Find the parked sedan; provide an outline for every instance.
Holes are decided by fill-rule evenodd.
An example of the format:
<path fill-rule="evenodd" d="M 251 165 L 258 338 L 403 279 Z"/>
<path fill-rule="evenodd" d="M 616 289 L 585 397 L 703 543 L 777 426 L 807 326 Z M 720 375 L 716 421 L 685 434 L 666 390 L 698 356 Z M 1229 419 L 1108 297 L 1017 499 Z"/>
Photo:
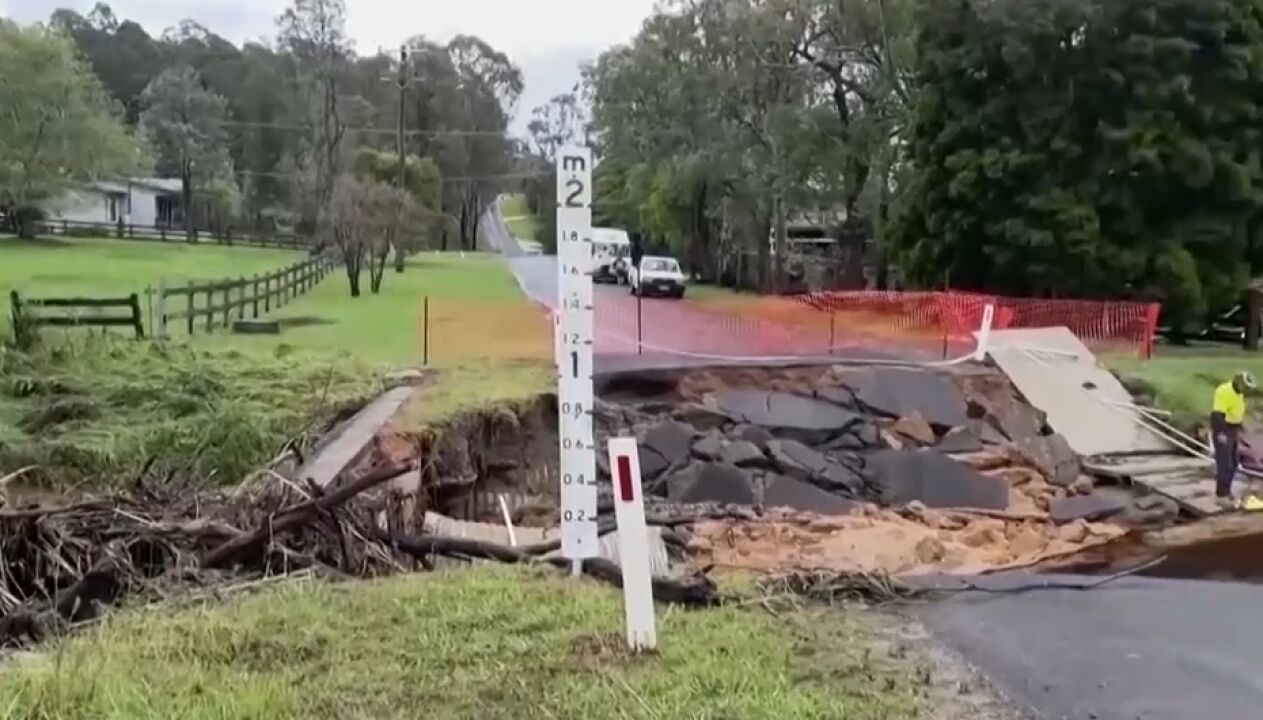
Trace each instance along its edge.
<path fill-rule="evenodd" d="M 632 295 L 652 296 L 656 295 L 678 298 L 683 298 L 686 290 L 686 279 L 676 259 L 666 257 L 644 256 L 641 260 L 639 268 L 633 267 L 628 271 Z"/>

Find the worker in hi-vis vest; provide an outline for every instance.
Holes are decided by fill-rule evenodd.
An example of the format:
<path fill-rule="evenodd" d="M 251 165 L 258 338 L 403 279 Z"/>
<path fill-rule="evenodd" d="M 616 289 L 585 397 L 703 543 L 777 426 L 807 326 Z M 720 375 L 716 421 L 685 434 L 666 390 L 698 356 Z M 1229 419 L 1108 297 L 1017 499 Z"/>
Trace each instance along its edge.
<path fill-rule="evenodd" d="M 1218 502 L 1223 506 L 1233 506 L 1231 490 L 1233 481 L 1239 462 L 1239 448 L 1241 427 L 1245 417 L 1246 409 L 1245 393 L 1257 387 L 1253 376 L 1247 372 L 1241 372 L 1215 389 L 1211 417 L 1211 426 L 1216 466 L 1216 494 Z"/>

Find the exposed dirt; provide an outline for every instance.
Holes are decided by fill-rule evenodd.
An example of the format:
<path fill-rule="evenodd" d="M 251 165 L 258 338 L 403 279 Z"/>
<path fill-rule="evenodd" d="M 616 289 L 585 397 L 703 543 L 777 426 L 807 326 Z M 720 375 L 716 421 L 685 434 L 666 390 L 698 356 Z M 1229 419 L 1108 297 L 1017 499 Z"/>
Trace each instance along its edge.
<path fill-rule="evenodd" d="M 1030 566 L 1054 558 L 1073 554 L 1120 539 L 1127 531 L 1113 525 L 1079 521 L 1059 528 L 1047 522 L 1035 520 L 1006 520 L 944 511 L 920 510 L 913 515 L 866 506 L 862 514 L 854 516 L 824 517 L 779 512 L 762 521 L 704 521 L 694 526 L 694 537 L 690 545 L 696 563 L 768 571 L 796 569 L 823 569 L 853 572 L 883 572 L 891 574 L 921 574 L 935 572 L 972 574 Z"/>
<path fill-rule="evenodd" d="M 500 495 L 508 502 L 515 524 L 527 526 L 555 525 L 558 494 L 556 396 L 548 394 L 527 402 L 508 404 L 460 415 L 440 428 L 412 434 L 390 424 L 378 434 L 360 466 L 366 468 L 381 464 L 416 463 L 422 468 L 416 476 L 403 478 L 392 486 L 401 498 L 409 498 L 410 527 L 419 528 L 426 510 L 465 520 L 501 522 Z"/>

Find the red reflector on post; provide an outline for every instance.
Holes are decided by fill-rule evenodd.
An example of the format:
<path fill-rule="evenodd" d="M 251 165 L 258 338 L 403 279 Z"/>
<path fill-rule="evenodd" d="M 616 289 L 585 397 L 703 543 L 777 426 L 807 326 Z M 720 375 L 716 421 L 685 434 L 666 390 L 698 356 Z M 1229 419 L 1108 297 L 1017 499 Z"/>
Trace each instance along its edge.
<path fill-rule="evenodd" d="M 634 498 L 632 483 L 630 457 L 625 455 L 620 455 L 617 459 L 617 468 L 620 502 L 632 502 Z"/>

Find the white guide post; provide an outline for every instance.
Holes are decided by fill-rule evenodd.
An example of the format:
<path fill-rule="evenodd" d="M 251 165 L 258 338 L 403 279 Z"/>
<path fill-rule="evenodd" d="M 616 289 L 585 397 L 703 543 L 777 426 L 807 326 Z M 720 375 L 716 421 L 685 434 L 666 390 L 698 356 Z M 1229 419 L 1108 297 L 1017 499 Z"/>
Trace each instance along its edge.
<path fill-rule="evenodd" d="M 573 561 L 576 571 L 581 561 L 598 555 L 596 450 L 593 423 L 593 362 L 594 302 L 591 233 L 592 166 L 591 150 L 585 147 L 565 147 L 557 155 L 557 208 L 558 316 L 555 347 L 557 353 L 560 445 L 562 554 Z"/>
<path fill-rule="evenodd" d="M 612 438 L 608 445 L 610 467 L 614 478 L 614 495 L 619 538 L 619 554 L 622 573 L 627 642 L 632 651 L 652 650 L 656 648 L 656 634 L 651 575 L 648 552 L 648 538 L 643 501 L 637 442 L 635 438 Z"/>
<path fill-rule="evenodd" d="M 995 307 L 993 304 L 987 304 L 984 309 L 981 326 L 977 336 L 977 344 L 973 359 L 977 362 L 985 362 L 988 351 L 989 339 L 994 319 Z"/>

